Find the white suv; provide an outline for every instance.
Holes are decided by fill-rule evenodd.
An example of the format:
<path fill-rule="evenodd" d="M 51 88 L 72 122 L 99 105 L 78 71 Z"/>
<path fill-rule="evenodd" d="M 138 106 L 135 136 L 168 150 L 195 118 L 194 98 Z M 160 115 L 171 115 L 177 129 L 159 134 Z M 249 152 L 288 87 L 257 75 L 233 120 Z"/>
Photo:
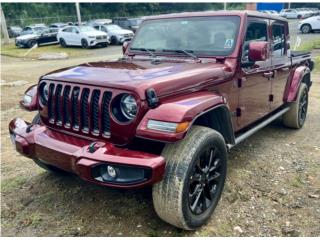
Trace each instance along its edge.
<path fill-rule="evenodd" d="M 315 16 L 308 18 L 300 22 L 299 21 L 298 30 L 299 30 L 303 33 L 309 33 L 313 31 L 318 30 L 320 31 L 320 16 Z"/>
<path fill-rule="evenodd" d="M 280 16 L 290 19 L 303 19 L 311 16 L 311 13 L 306 11 L 302 11 L 295 9 L 282 9 L 280 13 Z"/>
<path fill-rule="evenodd" d="M 99 45 L 106 46 L 110 43 L 108 35 L 105 32 L 99 31 L 89 26 L 69 26 L 62 28 L 58 33 L 57 38 L 59 42 L 62 47 L 73 46 L 81 46 L 84 48 L 89 48 L 93 46 Z"/>

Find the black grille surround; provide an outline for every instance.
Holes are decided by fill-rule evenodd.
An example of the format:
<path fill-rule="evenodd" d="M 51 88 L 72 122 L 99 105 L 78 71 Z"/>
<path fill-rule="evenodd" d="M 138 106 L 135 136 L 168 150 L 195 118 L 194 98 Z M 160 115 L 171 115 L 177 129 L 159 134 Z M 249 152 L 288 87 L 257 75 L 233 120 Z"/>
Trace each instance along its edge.
<path fill-rule="evenodd" d="M 40 101 L 40 107 L 39 111 L 44 123 L 50 127 L 57 128 L 84 135 L 92 135 L 97 137 L 110 138 L 110 112 L 109 110 L 113 92 L 103 88 L 84 85 L 48 81 L 44 80 L 49 86 L 49 94 L 47 104 L 43 105 Z"/>

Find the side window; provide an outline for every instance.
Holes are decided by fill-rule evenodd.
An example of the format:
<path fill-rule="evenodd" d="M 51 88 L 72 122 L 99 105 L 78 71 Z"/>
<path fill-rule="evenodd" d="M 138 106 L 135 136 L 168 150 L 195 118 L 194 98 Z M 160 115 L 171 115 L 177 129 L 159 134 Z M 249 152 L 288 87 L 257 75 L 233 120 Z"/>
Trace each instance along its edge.
<path fill-rule="evenodd" d="M 285 30 L 284 25 L 280 24 L 273 24 L 272 27 L 272 46 L 273 56 L 281 56 L 285 55 Z"/>
<path fill-rule="evenodd" d="M 256 21 L 258 22 L 250 22 L 247 28 L 246 36 L 244 41 L 243 48 L 242 61 L 246 62 L 249 61 L 248 54 L 249 47 L 249 43 L 252 41 L 266 41 L 268 40 L 267 23 L 262 21 L 261 22 Z"/>
<path fill-rule="evenodd" d="M 72 27 L 71 30 L 72 33 L 77 33 L 78 31 L 76 27 Z"/>
<path fill-rule="evenodd" d="M 93 27 L 97 30 L 100 30 L 99 27 L 100 29 L 99 25 L 97 25 Z"/>
<path fill-rule="evenodd" d="M 66 32 L 71 32 L 72 30 L 72 28 L 71 27 L 67 27 L 69 28 L 65 28 L 65 29 L 61 31 Z"/>

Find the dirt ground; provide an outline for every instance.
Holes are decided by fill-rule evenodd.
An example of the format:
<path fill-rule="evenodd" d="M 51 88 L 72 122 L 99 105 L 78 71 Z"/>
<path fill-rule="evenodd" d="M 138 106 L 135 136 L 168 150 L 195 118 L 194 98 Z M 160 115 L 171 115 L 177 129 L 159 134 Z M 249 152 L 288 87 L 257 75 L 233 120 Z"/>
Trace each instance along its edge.
<path fill-rule="evenodd" d="M 19 109 L 18 102 L 21 98 L 27 86 L 37 82 L 40 75 L 55 69 L 88 61 L 109 59 L 102 55 L 90 57 L 56 61 L 36 61 L 2 57 L 1 88 L 1 222 L 2 236 L 320 236 L 320 139 L 320 73 L 313 74 L 312 78 L 314 82 L 310 94 L 310 102 L 307 120 L 303 129 L 297 131 L 284 128 L 279 121 L 274 122 L 233 149 L 229 154 L 228 173 L 226 184 L 222 198 L 208 224 L 196 231 L 182 231 L 167 224 L 157 217 L 152 205 L 151 188 L 133 191 L 121 191 L 92 185 L 70 175 L 58 176 L 40 169 L 31 160 L 19 155 L 13 150 L 8 133 L 8 121 L 15 117 L 22 117 L 30 122 L 34 115 Z"/>

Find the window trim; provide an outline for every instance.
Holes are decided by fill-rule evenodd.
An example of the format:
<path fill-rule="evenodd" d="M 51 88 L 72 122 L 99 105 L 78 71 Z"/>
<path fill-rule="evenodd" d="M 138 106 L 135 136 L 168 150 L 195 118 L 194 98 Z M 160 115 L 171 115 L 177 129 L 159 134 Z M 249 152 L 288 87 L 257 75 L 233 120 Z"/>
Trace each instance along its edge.
<path fill-rule="evenodd" d="M 287 56 L 287 32 L 286 25 L 282 22 L 278 21 L 274 21 L 270 26 L 271 38 L 271 49 L 272 57 L 276 57 L 273 54 L 274 50 L 273 52 L 273 26 L 275 25 L 282 26 L 284 31 L 283 30 L 284 36 L 284 51 L 282 56 L 281 57 Z"/>

